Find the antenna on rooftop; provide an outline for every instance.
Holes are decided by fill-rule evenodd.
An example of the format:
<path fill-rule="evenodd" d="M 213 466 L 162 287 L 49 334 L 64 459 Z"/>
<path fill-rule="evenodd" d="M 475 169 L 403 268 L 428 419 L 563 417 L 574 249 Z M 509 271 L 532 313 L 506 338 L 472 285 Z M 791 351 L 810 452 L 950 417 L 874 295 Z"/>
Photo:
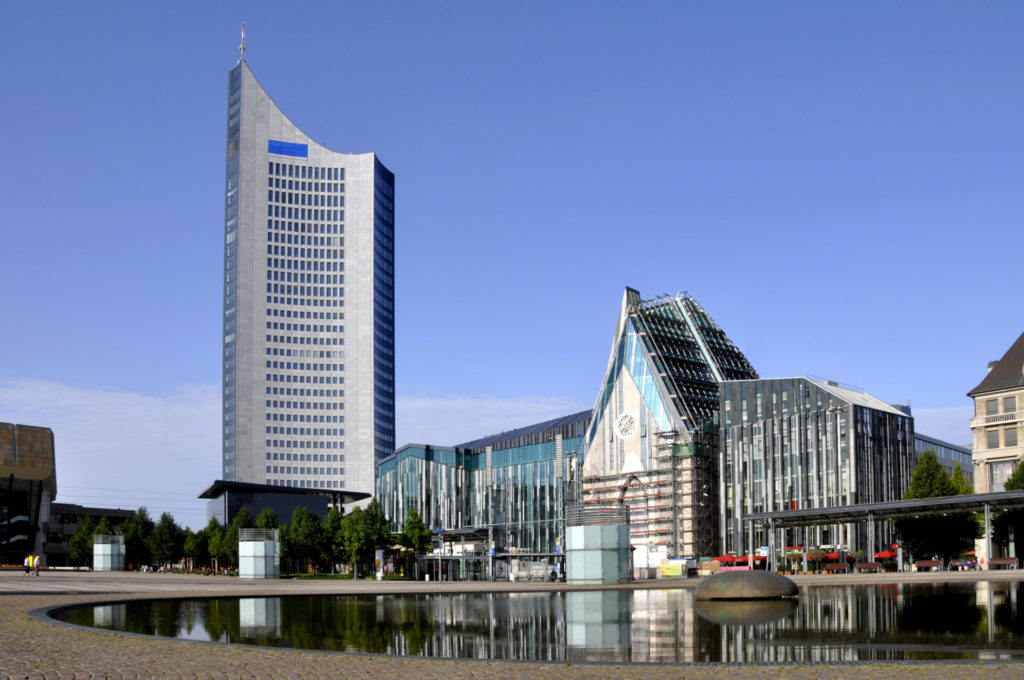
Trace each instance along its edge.
<path fill-rule="evenodd" d="M 247 22 L 243 21 L 241 27 L 241 42 L 239 47 L 240 53 L 240 62 L 244 61 L 245 55 L 245 35 L 246 23 Z"/>

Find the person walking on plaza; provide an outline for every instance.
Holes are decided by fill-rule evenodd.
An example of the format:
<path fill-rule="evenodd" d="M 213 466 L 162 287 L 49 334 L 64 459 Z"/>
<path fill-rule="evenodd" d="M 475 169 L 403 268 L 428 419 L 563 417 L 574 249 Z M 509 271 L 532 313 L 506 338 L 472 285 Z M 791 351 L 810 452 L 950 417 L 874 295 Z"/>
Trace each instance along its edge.
<path fill-rule="evenodd" d="M 33 570 L 33 575 L 39 577 L 39 570 L 40 566 L 41 556 L 37 555 L 32 558 Z"/>
<path fill-rule="evenodd" d="M 26 576 L 30 575 L 31 561 L 31 555 L 25 557 L 24 564 L 24 575 Z"/>

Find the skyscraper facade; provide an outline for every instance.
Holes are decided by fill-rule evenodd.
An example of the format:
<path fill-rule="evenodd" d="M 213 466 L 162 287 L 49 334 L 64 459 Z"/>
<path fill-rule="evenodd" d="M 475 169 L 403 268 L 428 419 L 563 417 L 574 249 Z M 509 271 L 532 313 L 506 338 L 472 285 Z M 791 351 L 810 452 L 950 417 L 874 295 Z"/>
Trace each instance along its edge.
<path fill-rule="evenodd" d="M 293 487 L 373 491 L 375 461 L 394 453 L 394 176 L 373 153 L 343 155 L 316 143 L 288 119 L 264 91 L 243 58 L 228 75 L 224 281 L 222 466 L 224 480 Z"/>

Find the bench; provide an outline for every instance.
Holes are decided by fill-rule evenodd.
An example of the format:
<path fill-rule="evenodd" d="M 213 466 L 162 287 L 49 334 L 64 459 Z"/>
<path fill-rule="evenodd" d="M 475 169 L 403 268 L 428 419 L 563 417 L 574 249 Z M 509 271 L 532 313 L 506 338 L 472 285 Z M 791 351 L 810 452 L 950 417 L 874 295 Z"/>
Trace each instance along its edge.
<path fill-rule="evenodd" d="M 989 561 L 989 568 L 1010 568 L 1014 569 L 1018 568 L 1018 558 L 1014 557 L 1004 557 L 1000 558 L 991 558 Z"/>
<path fill-rule="evenodd" d="M 880 572 L 881 568 L 881 562 L 860 562 L 856 564 L 856 572 Z"/>
<path fill-rule="evenodd" d="M 843 572 L 845 573 L 849 571 L 849 564 L 844 562 L 840 563 L 828 563 L 824 565 L 824 570 L 827 572 Z"/>
<path fill-rule="evenodd" d="M 929 571 L 941 569 L 941 560 L 919 560 L 914 563 L 915 571 L 920 571 L 927 570 Z"/>

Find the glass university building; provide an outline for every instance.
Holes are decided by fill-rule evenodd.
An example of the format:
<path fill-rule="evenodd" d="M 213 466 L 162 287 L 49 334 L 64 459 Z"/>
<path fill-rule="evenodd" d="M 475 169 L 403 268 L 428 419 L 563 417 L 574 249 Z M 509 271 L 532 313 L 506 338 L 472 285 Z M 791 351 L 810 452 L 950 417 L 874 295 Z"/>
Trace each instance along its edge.
<path fill-rule="evenodd" d="M 498 552 L 545 557 L 553 556 L 564 541 L 564 510 L 570 462 L 582 449 L 583 436 L 591 415 L 589 410 L 450 447 L 407 445 L 379 465 L 377 496 L 396 531 L 401 529 L 410 508 L 416 508 L 428 527 L 444 529 L 480 529 L 486 536 L 489 527 Z"/>
<path fill-rule="evenodd" d="M 242 59 L 229 73 L 228 86 L 223 323 L 223 479 L 233 481 L 312 489 L 373 490 L 375 461 L 394 452 L 394 176 L 373 153 L 341 155 L 315 142 L 291 122 L 272 101 Z"/>

